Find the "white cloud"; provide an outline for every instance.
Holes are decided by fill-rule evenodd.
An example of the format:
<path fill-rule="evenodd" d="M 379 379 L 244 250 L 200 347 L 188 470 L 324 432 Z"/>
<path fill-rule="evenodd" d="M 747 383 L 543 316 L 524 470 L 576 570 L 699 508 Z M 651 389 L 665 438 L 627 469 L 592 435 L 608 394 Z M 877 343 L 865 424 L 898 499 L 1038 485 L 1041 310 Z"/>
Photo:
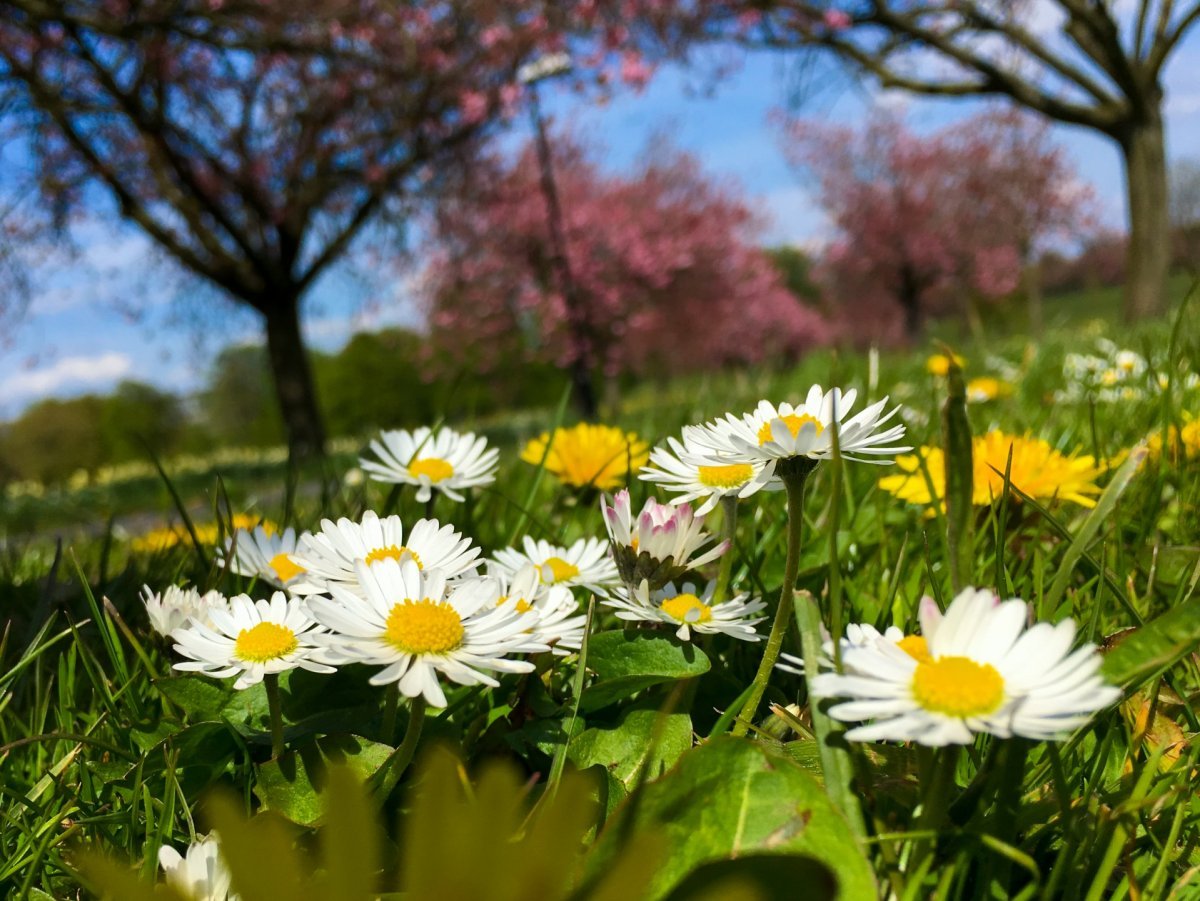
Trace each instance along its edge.
<path fill-rule="evenodd" d="M 75 356 L 65 357 L 46 367 L 10 375 L 0 383 L 0 395 L 7 400 L 30 400 L 54 394 L 65 390 L 106 386 L 129 374 L 133 368 L 133 360 L 128 354 L 109 352 L 94 356 Z"/>

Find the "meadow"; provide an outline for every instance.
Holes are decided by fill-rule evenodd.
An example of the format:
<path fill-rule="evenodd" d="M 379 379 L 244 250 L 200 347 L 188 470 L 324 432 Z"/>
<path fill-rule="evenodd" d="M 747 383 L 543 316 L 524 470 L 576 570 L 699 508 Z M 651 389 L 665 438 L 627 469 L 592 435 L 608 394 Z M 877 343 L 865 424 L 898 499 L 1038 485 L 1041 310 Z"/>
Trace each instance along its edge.
<path fill-rule="evenodd" d="M 998 328 L 981 338 L 911 352 L 819 351 L 794 367 L 691 375 L 632 387 L 606 419 L 613 431 L 572 432 L 568 406 L 475 422 L 444 416 L 454 429 L 487 437 L 499 461 L 475 454 L 480 483 L 459 488 L 432 463 L 407 485 L 372 480 L 369 442 L 339 448 L 320 471 L 291 474 L 281 461 L 228 459 L 187 472 L 143 472 L 71 493 L 11 495 L 0 572 L 0 883 L 7 896 L 219 899 L 372 898 L 1200 898 L 1200 801 L 1195 790 L 1200 679 L 1200 324 L 1194 297 L 1167 320 L 1119 330 L 1078 303 L 1038 341 Z M 751 414 L 751 439 L 692 449 L 693 512 L 714 497 L 704 518 L 642 503 L 680 493 L 645 477 L 649 450 L 726 414 Z M 366 543 L 331 562 L 295 536 L 342 516 Z M 416 523 L 431 516 L 462 535 L 415 554 Z M 352 614 L 375 624 L 405 664 L 351 629 Z M 886 397 L 893 418 L 852 430 L 853 416 Z M 848 395 L 803 406 L 812 384 L 858 392 L 851 410 Z M 372 515 L 398 517 L 404 533 L 373 533 Z M 760 399 L 799 405 L 752 417 Z M 428 454 L 420 437 L 394 470 Z"/>

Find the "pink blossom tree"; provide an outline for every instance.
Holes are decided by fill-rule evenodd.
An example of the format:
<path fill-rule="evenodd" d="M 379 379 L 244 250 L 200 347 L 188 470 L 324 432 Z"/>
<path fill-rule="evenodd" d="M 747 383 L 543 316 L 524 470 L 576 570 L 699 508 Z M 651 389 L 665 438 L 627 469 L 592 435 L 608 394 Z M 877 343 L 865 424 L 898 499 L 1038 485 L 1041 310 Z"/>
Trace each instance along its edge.
<path fill-rule="evenodd" d="M 536 154 L 530 146 L 510 160 L 493 157 L 489 172 L 441 208 L 432 236 L 425 291 L 435 345 L 453 361 L 485 368 L 513 365 L 515 360 L 543 358 L 567 367 L 584 352 L 605 375 L 696 370 L 795 354 L 830 337 L 824 320 L 787 291 L 769 257 L 753 242 L 761 223 L 733 186 L 719 184 L 703 173 L 694 157 L 660 146 L 635 173 L 616 175 L 604 173 L 577 140 L 561 137 L 553 141 L 553 160 L 563 216 L 566 250 L 582 321 L 582 331 L 573 334 L 565 301 L 551 272 L 552 252 Z"/>
<path fill-rule="evenodd" d="M 805 120 L 786 126 L 785 150 L 793 164 L 814 176 L 818 199 L 837 231 L 825 257 L 825 277 L 836 295 L 854 308 L 845 310 L 861 328 L 868 322 L 885 332 L 898 313 L 907 340 L 917 338 L 929 313 L 959 308 L 972 297 L 997 298 L 1017 289 L 1023 268 L 1046 241 L 1071 234 L 1089 224 L 1090 193 L 1080 188 L 1065 154 L 1050 142 L 1044 123 L 1014 111 L 988 111 L 928 136 L 918 136 L 894 115 L 878 114 L 861 130 Z"/>
<path fill-rule="evenodd" d="M 300 330 L 300 303 L 314 283 L 389 215 L 404 216 L 403 202 L 438 179 L 459 154 L 495 129 L 521 97 L 516 71 L 525 60 L 571 43 L 583 69 L 643 81 L 652 67 L 637 53 L 639 16 L 657 9 L 654 0 L 632 0 L 609 12 L 592 0 L 498 4 L 487 0 L 453 0 L 438 4 L 399 0 L 0 0 L 0 120 L 4 136 L 36 163 L 36 185 L 54 211 L 120 217 L 138 227 L 187 272 L 262 316 L 276 392 L 293 452 L 299 456 L 321 452 L 324 432 Z"/>

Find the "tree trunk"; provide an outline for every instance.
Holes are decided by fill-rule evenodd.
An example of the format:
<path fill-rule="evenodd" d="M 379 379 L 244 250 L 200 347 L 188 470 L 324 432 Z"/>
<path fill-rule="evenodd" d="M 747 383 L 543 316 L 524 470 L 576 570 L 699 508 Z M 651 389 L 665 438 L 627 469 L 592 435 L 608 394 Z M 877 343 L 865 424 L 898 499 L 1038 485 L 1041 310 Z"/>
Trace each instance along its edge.
<path fill-rule="evenodd" d="M 308 356 L 301 335 L 298 298 L 282 299 L 265 315 L 268 355 L 275 390 L 287 437 L 290 458 L 295 461 L 322 457 L 325 450 L 325 435 Z"/>
<path fill-rule="evenodd" d="M 1127 322 L 1159 314 L 1166 310 L 1166 289 L 1170 258 L 1170 234 L 1164 132 L 1159 99 L 1149 101 L 1154 104 L 1143 121 L 1132 122 L 1120 139 L 1125 167 L 1129 224 L 1128 259 L 1123 312 Z"/>
<path fill-rule="evenodd" d="M 1023 272 L 1023 279 L 1027 305 L 1029 333 L 1036 338 L 1041 338 L 1044 330 L 1043 300 L 1041 266 L 1041 261 L 1035 256 L 1026 253 L 1027 263 Z"/>
<path fill-rule="evenodd" d="M 909 344 L 916 344 L 922 335 L 923 327 L 923 320 L 921 306 L 921 290 L 915 275 L 910 269 L 906 268 L 901 271 L 897 293 L 896 297 L 903 311 L 903 321 L 905 337 Z"/>

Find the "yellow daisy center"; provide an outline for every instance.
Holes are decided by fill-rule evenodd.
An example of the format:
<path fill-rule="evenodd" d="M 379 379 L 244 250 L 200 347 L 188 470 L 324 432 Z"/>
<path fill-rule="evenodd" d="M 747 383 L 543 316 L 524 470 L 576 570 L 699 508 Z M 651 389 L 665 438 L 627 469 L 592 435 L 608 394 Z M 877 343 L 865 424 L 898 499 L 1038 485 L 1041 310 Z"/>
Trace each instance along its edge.
<path fill-rule="evenodd" d="M 807 414 L 786 414 L 767 421 L 759 428 L 758 437 L 760 446 L 773 440 L 772 431 L 772 425 L 776 420 L 781 421 L 786 425 L 794 438 L 802 427 L 809 422 L 814 425 L 816 434 L 820 435 L 824 430 L 823 424 L 816 418 Z"/>
<path fill-rule="evenodd" d="M 990 664 L 982 664 L 963 656 L 948 656 L 919 662 L 913 677 L 912 690 L 914 699 L 925 710 L 959 718 L 985 715 L 998 709 L 1004 698 L 1004 680 Z"/>
<path fill-rule="evenodd" d="M 281 552 L 270 559 L 268 564 L 282 582 L 287 582 L 306 571 L 304 568 L 298 565 L 291 560 L 287 553 Z"/>
<path fill-rule="evenodd" d="M 709 487 L 726 488 L 736 487 L 745 484 L 753 476 L 753 467 L 749 464 L 728 464 L 730 465 L 698 466 L 698 480 L 701 484 Z"/>
<path fill-rule="evenodd" d="M 663 601 L 660 608 L 676 621 L 682 623 L 706 623 L 712 620 L 711 606 L 707 605 L 694 594 L 684 593 Z"/>
<path fill-rule="evenodd" d="M 426 477 L 433 483 L 438 483 L 454 475 L 454 468 L 448 461 L 438 458 L 425 458 L 412 461 L 408 467 L 409 474 L 415 478 Z"/>
<path fill-rule="evenodd" d="M 297 649 L 299 643 L 294 632 L 289 627 L 269 622 L 262 622 L 249 629 L 244 629 L 239 632 L 234 648 L 234 656 L 243 661 L 253 663 L 263 663 L 283 657 Z"/>
<path fill-rule="evenodd" d="M 559 557 L 555 556 L 547 559 L 542 565 L 541 570 L 543 580 L 550 583 L 557 583 L 574 578 L 580 575 L 580 569 L 575 565 Z"/>
<path fill-rule="evenodd" d="M 534 608 L 524 597 L 516 600 L 516 609 L 521 613 L 528 613 Z M 507 594 L 499 598 L 496 607 L 502 606 L 511 599 Z"/>
<path fill-rule="evenodd" d="M 391 545 L 387 547 L 375 549 L 368 553 L 365 558 L 365 562 L 369 565 L 388 559 L 393 559 L 400 563 L 409 558 L 416 563 L 419 569 L 424 569 L 418 554 L 404 546 Z"/>
<path fill-rule="evenodd" d="M 398 650 L 411 654 L 441 654 L 453 650 L 462 643 L 464 632 L 460 616 L 452 605 L 426 598 L 419 601 L 408 600 L 392 605 L 387 618 L 384 639 Z"/>
<path fill-rule="evenodd" d="M 920 662 L 927 662 L 932 660 L 926 639 L 922 636 L 918 635 L 908 635 L 896 642 L 898 647 L 910 656 Z"/>

